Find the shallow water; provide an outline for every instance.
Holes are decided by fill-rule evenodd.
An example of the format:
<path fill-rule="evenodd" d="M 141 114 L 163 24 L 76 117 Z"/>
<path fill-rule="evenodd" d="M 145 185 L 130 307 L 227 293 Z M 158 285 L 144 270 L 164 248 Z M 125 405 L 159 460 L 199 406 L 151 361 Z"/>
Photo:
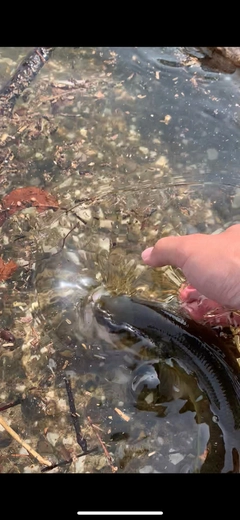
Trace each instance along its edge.
<path fill-rule="evenodd" d="M 208 425 L 196 423 L 196 412 L 170 389 L 161 414 L 154 409 L 138 410 L 130 390 L 136 353 L 135 344 L 128 338 L 109 333 L 95 321 L 93 302 L 102 291 L 139 295 L 160 300 L 178 310 L 178 289 L 183 279 L 181 273 L 170 268 L 150 270 L 141 263 L 141 251 L 162 236 L 199 232 L 214 233 L 240 220 L 239 145 L 239 71 L 231 75 L 204 70 L 196 58 L 196 50 L 177 48 L 58 48 L 16 105 L 12 120 L 2 120 L 0 140 L 0 193 L 2 197 L 18 186 L 39 186 L 59 200 L 59 210 L 39 213 L 33 207 L 22 210 L 7 218 L 2 226 L 1 255 L 5 260 L 13 259 L 19 267 L 10 279 L 1 283 L 1 327 L 11 329 L 17 339 L 16 348 L 1 346 L 1 401 L 8 402 L 26 393 L 25 405 L 4 413 L 14 428 L 21 429 L 32 446 L 54 463 L 79 452 L 69 414 L 64 377 L 70 375 L 82 429 L 90 448 L 99 444 L 87 417 L 101 428 L 101 435 L 119 472 L 173 472 L 200 471 L 208 437 Z M 98 452 L 56 471 L 79 472 L 108 472 L 112 470 L 99 446 Z M 29 49 L 23 48 L 0 48 L 0 83 L 6 81 Z M 40 465 L 27 458 L 11 459 L 11 450 L 20 449 L 9 441 L 9 446 L 2 446 L 2 471 L 40 471 Z M 195 400 L 199 391 L 195 379 L 183 373 L 177 376 Z M 47 413 L 46 406 L 52 400 L 54 413 Z M 179 413 L 185 403 L 185 411 Z"/>

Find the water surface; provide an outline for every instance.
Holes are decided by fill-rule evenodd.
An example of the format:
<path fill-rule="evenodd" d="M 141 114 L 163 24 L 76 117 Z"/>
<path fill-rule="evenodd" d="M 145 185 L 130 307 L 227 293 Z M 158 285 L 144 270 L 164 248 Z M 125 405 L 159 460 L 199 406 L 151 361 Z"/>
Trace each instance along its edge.
<path fill-rule="evenodd" d="M 58 48 L 17 103 L 11 120 L 2 119 L 0 141 L 0 197 L 18 187 L 37 186 L 54 195 L 59 201 L 59 210 L 39 214 L 34 208 L 27 208 L 7 218 L 2 227 L 1 254 L 5 261 L 12 259 L 20 266 L 12 277 L 1 285 L 1 327 L 11 329 L 17 339 L 16 349 L 1 345 L 1 401 L 8 402 L 27 393 L 25 404 L 11 410 L 12 427 L 21 430 L 34 448 L 54 463 L 80 452 L 70 419 L 64 377 L 70 377 L 82 429 L 90 448 L 98 445 L 98 451 L 56 471 L 64 472 L 112 472 L 87 417 L 98 425 L 118 472 L 201 472 L 209 433 L 208 424 L 198 424 L 193 403 L 200 397 L 197 380 L 183 371 L 173 375 L 172 367 L 162 366 L 165 395 L 155 408 L 148 394 L 145 406 L 138 408 L 130 390 L 136 359 L 136 344 L 129 338 L 110 334 L 94 320 L 93 302 L 102 291 L 118 294 L 135 294 L 164 302 L 177 312 L 178 308 L 178 289 L 183 279 L 181 273 L 169 268 L 150 270 L 141 263 L 141 251 L 162 236 L 199 232 L 210 233 L 219 232 L 240 219 L 239 146 L 239 72 L 230 75 L 202 69 L 196 50 L 180 48 Z M 29 48 L 0 48 L 0 83 L 7 81 Z M 16 461 L 11 455 L 13 440 L 1 447 L 4 471 L 40 471 L 39 463 L 28 458 Z M 177 383 L 184 390 L 178 398 Z"/>

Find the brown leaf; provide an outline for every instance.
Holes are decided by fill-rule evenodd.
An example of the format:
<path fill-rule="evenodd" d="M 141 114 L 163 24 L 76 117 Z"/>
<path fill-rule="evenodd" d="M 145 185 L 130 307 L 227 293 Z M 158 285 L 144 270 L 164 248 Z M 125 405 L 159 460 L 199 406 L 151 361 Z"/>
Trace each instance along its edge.
<path fill-rule="evenodd" d="M 50 194 L 44 190 L 37 187 L 30 186 L 30 187 L 17 188 L 2 198 L 2 212 L 0 220 L 0 227 L 4 221 L 4 213 L 6 213 L 5 217 L 13 214 L 17 211 L 21 210 L 28 207 L 36 207 L 38 212 L 42 212 L 50 208 L 57 209 L 59 205 L 57 200 Z"/>
<path fill-rule="evenodd" d="M 18 265 L 12 260 L 6 263 L 3 261 L 1 257 L 0 258 L 0 280 L 3 281 L 9 278 L 14 272 L 17 269 Z"/>

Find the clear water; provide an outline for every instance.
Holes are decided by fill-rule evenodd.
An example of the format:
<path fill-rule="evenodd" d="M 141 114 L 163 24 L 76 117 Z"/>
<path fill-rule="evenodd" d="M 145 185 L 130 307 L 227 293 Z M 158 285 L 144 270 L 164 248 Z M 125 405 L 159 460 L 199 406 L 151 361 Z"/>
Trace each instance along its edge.
<path fill-rule="evenodd" d="M 159 408 L 139 409 L 130 390 L 138 347 L 129 337 L 110 333 L 94 319 L 94 301 L 103 290 L 115 294 L 134 294 L 159 300 L 178 310 L 178 289 L 182 279 L 181 273 L 170 268 L 151 270 L 141 264 L 141 251 L 162 236 L 200 232 L 208 233 L 217 232 L 240 220 L 239 145 L 239 73 L 227 74 L 203 70 L 191 49 L 173 48 L 58 48 L 16 105 L 12 120 L 2 120 L 0 140 L 0 193 L 2 197 L 17 187 L 38 186 L 58 198 L 60 210 L 39 214 L 31 207 L 6 219 L 2 227 L 1 254 L 5 261 L 11 258 L 20 266 L 13 276 L 1 286 L 1 328 L 10 328 L 17 338 L 17 346 L 9 355 L 8 347 L 2 346 L 0 399 L 6 402 L 25 392 L 31 396 L 34 388 L 45 402 L 54 401 L 58 412 L 52 415 L 45 413 L 33 423 L 34 409 L 14 409 L 13 426 L 23 428 L 32 444 L 55 463 L 77 450 L 73 427 L 69 421 L 64 375 L 72 376 L 77 410 L 81 418 L 81 425 L 90 447 L 98 443 L 86 417 L 101 427 L 101 434 L 119 472 L 175 472 L 200 471 L 209 434 L 208 424 L 197 424 L 194 404 L 200 395 L 196 379 L 182 371 L 176 373 L 164 364 L 164 397 Z M 23 48 L 0 48 L 0 83 L 4 84 L 29 49 Z M 73 464 L 57 471 L 108 472 L 112 470 L 100 451 L 94 456 L 86 456 L 83 466 Z M 4 466 L 4 471 L 40 471 L 39 466 L 19 459 Z M 41 439 L 45 427 L 52 436 Z M 176 384 L 181 385 L 181 399 L 176 390 Z M 8 453 L 12 444 L 1 449 Z"/>

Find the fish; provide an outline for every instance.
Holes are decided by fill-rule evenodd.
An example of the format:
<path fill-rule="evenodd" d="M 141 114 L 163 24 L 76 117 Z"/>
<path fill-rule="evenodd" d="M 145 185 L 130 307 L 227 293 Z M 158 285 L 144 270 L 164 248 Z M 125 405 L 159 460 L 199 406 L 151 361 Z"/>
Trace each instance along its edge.
<path fill-rule="evenodd" d="M 240 446 L 240 367 L 233 353 L 223 339 L 216 334 L 214 330 L 183 315 L 174 313 L 158 302 L 125 295 L 117 296 L 103 295 L 95 305 L 94 313 L 97 321 L 116 332 L 126 331 L 131 335 L 144 339 L 148 342 L 149 356 L 159 356 L 161 360 L 172 359 L 191 374 L 196 376 L 199 386 L 208 398 L 212 418 L 209 425 L 211 446 L 216 446 L 211 451 L 211 456 L 216 455 L 218 460 L 212 472 L 239 472 Z M 203 471 L 211 472 L 212 459 L 207 456 Z"/>

